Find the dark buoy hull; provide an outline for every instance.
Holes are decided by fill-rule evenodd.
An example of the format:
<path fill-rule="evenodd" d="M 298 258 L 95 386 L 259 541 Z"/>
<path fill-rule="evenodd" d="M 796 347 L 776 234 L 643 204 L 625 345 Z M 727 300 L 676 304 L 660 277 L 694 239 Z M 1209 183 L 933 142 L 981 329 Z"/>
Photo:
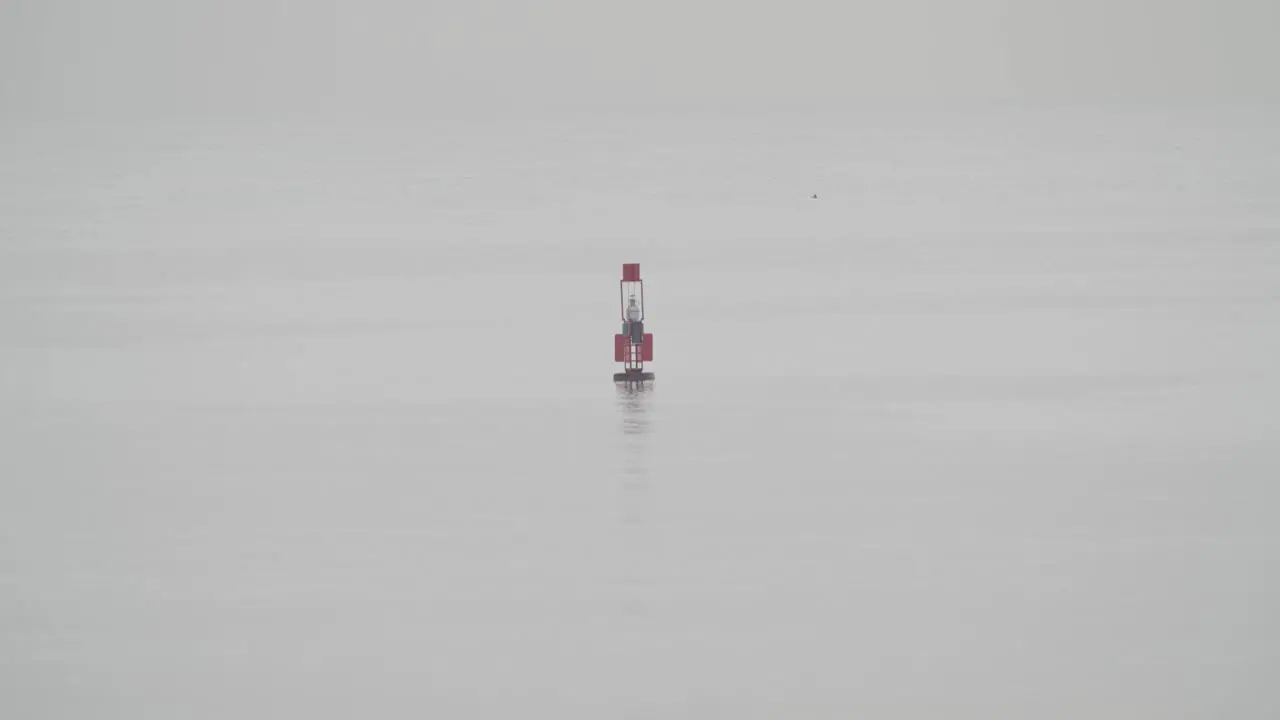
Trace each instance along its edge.
<path fill-rule="evenodd" d="M 650 381 L 655 379 L 654 372 L 631 372 L 615 373 L 613 377 L 615 382 L 635 382 Z"/>

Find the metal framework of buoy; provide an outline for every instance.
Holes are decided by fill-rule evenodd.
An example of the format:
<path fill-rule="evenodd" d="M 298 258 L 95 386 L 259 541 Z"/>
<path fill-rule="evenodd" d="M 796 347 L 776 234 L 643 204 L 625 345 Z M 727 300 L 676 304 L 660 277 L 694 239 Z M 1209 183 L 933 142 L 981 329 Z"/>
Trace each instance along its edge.
<path fill-rule="evenodd" d="M 620 308 L 622 324 L 622 332 L 615 335 L 615 362 L 623 363 L 623 372 L 614 374 L 614 382 L 634 382 L 654 379 L 654 373 L 644 370 L 644 363 L 653 361 L 653 334 L 645 332 L 644 288 L 639 263 L 630 263 L 622 265 L 622 278 L 620 282 Z"/>

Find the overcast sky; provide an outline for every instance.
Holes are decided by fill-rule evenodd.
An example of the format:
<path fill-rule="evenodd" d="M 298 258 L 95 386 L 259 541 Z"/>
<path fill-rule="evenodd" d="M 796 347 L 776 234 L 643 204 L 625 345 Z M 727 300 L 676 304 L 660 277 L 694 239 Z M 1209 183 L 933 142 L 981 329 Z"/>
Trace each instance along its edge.
<path fill-rule="evenodd" d="M 1280 97 L 1280 3 L 1275 0 L 778 0 L 557 0 L 489 2 L 476 0 L 6 0 L 0 3 L 0 111 L 5 115 L 331 112 L 337 110 L 377 113 L 508 104 L 636 105 L 741 104 L 769 106 L 967 99 L 1251 99 Z"/>

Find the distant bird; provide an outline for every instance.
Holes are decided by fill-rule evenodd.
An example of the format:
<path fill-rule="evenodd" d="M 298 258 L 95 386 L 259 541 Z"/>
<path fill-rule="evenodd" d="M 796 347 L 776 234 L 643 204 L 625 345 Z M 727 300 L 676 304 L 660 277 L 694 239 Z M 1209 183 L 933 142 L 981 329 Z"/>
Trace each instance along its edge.
<path fill-rule="evenodd" d="M 812 199 L 818 199 L 818 195 L 816 194 L 811 195 Z"/>

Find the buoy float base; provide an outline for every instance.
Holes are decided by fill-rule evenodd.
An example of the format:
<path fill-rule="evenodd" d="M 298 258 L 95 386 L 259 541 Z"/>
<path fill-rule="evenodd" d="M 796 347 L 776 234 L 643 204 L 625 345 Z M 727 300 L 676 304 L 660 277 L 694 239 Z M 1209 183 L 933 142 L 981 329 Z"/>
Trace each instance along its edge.
<path fill-rule="evenodd" d="M 653 372 L 624 372 L 614 374 L 612 379 L 616 382 L 637 382 L 654 380 L 655 376 Z"/>

